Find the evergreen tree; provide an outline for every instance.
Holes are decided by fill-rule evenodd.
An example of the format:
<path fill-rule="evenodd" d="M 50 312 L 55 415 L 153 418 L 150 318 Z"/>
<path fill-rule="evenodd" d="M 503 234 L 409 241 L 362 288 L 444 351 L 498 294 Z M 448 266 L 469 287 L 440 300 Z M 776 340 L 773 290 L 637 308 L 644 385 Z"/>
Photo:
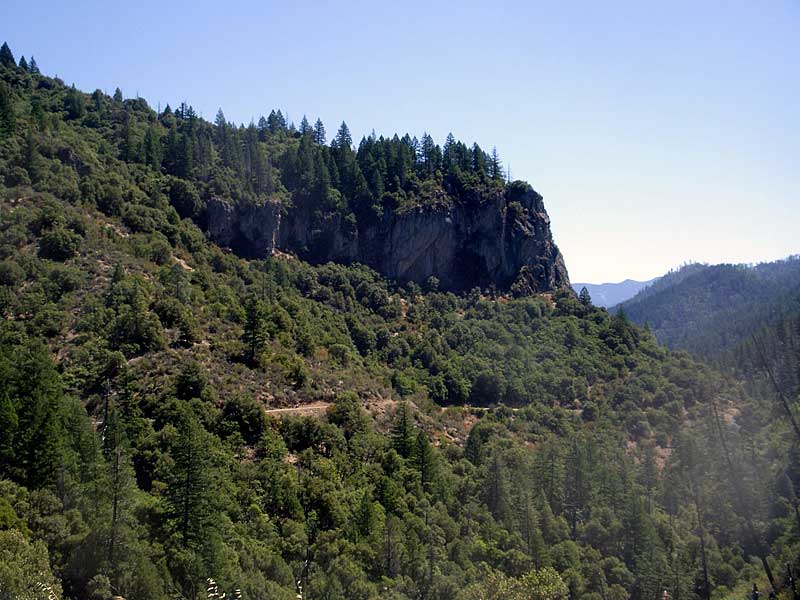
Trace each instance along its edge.
<path fill-rule="evenodd" d="M 315 142 L 319 145 L 326 145 L 326 132 L 323 123 L 319 117 L 315 124 L 314 129 L 314 133 L 313 137 Z"/>
<path fill-rule="evenodd" d="M 310 124 L 306 116 L 304 115 L 301 122 L 299 129 L 299 133 L 304 136 L 313 134 L 313 129 Z"/>
<path fill-rule="evenodd" d="M 209 467 L 209 459 L 206 434 L 196 416 L 187 410 L 180 418 L 178 438 L 171 452 L 175 464 L 170 472 L 170 478 L 166 496 L 168 509 L 167 513 L 174 532 L 178 535 L 182 547 L 198 549 L 204 542 L 204 535 L 209 526 L 210 508 L 209 498 L 213 492 L 210 486 Z"/>
<path fill-rule="evenodd" d="M 28 63 L 23 55 L 20 59 L 19 62 L 19 68 L 23 70 L 24 71 L 28 72 L 29 68 Z"/>
<path fill-rule="evenodd" d="M 113 95 L 113 99 L 115 103 L 122 103 L 123 101 L 123 95 L 121 89 L 117 86 Z"/>
<path fill-rule="evenodd" d="M 160 171 L 162 159 L 162 151 L 159 134 L 155 124 L 151 124 L 146 131 L 145 135 L 143 148 L 144 154 L 144 161 L 156 171 Z"/>
<path fill-rule="evenodd" d="M 0 65 L 7 68 L 16 68 L 16 62 L 12 53 L 7 43 L 4 42 L 0 50 Z"/>
<path fill-rule="evenodd" d="M 499 451 L 495 450 L 492 455 L 491 461 L 488 465 L 485 480 L 485 496 L 486 504 L 495 519 L 506 524 L 510 515 L 510 501 L 506 476 L 506 470 L 501 460 Z"/>
<path fill-rule="evenodd" d="M 257 126 L 259 141 L 264 143 L 267 139 L 267 135 L 269 132 L 269 127 L 267 119 L 262 116 L 259 119 Z"/>
<path fill-rule="evenodd" d="M 245 306 L 245 313 L 244 332 L 242 338 L 245 348 L 245 357 L 248 363 L 252 365 L 256 364 L 268 338 L 266 326 L 267 322 L 267 308 L 263 301 L 252 295 L 248 300 Z"/>
<path fill-rule="evenodd" d="M 34 57 L 32 55 L 31 58 L 29 65 L 29 72 L 34 75 L 36 75 L 40 74 L 40 70 Z"/>
<path fill-rule="evenodd" d="M 579 299 L 582 304 L 587 307 L 592 305 L 592 302 L 590 294 L 587 288 L 583 286 L 580 291 L 579 295 Z"/>
<path fill-rule="evenodd" d="M 11 398 L 17 418 L 17 426 L 13 436 L 13 454 L 16 460 L 13 470 L 17 478 L 32 488 L 38 488 L 55 482 L 62 467 L 64 437 L 60 415 L 63 394 L 60 379 L 44 344 L 36 340 L 14 349 L 14 367 L 10 370 L 4 369 L 11 377 L 0 381 L 0 398 Z M 9 413 L 6 420 L 13 424 L 13 418 Z"/>
<path fill-rule="evenodd" d="M 107 546 L 106 558 L 110 572 L 116 581 L 119 577 L 121 564 L 127 561 L 128 553 L 120 550 L 130 545 L 133 525 L 133 495 L 136 488 L 135 475 L 132 465 L 125 432 L 118 411 L 112 408 L 103 429 L 103 450 L 106 461 L 106 470 L 100 491 L 104 496 L 108 506 L 108 513 L 104 526 L 106 530 Z"/>
<path fill-rule="evenodd" d="M 472 170 L 482 179 L 486 178 L 487 170 L 487 164 L 486 155 L 476 142 L 471 149 Z"/>
<path fill-rule="evenodd" d="M 422 429 L 417 434 L 413 449 L 412 463 L 416 469 L 420 474 L 421 482 L 423 486 L 423 490 L 428 493 L 432 491 L 435 475 L 436 465 L 434 452 L 427 435 Z"/>
<path fill-rule="evenodd" d="M 287 125 L 285 119 L 280 110 L 276 111 L 273 109 L 267 119 L 267 125 L 270 132 L 274 134 L 285 130 Z"/>
<path fill-rule="evenodd" d="M 412 454 L 414 450 L 414 435 L 413 431 L 414 427 L 411 412 L 407 402 L 402 402 L 398 407 L 391 430 L 392 447 L 404 458 L 409 458 Z"/>
<path fill-rule="evenodd" d="M 493 147 L 490 159 L 489 166 L 489 176 L 494 180 L 502 180 L 504 176 L 504 173 L 501 161 L 498 153 L 496 147 Z"/>
<path fill-rule="evenodd" d="M 72 120 L 82 118 L 85 113 L 85 104 L 83 96 L 73 85 L 68 91 L 64 103 L 64 108 L 67 113 L 67 118 Z"/>
<path fill-rule="evenodd" d="M 18 426 L 18 418 L 14 402 L 11 396 L 12 391 L 8 385 L 12 375 L 11 366 L 4 358 L 0 357 L 0 477 L 11 477 L 13 470 L 13 465 L 15 464 L 14 441 Z"/>
<path fill-rule="evenodd" d="M 9 135 L 14 134 L 16 122 L 13 104 L 13 98 L 10 89 L 3 81 L 0 81 L 0 134 Z"/>
<path fill-rule="evenodd" d="M 350 150 L 352 147 L 352 137 L 349 129 L 346 123 L 343 121 L 332 144 L 336 148 L 342 150 L 346 149 Z"/>

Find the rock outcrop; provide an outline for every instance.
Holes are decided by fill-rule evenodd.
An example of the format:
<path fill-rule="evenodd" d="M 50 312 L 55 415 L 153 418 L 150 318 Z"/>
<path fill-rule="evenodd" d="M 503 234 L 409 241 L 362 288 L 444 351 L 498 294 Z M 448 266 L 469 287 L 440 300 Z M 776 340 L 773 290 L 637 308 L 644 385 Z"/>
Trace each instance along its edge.
<path fill-rule="evenodd" d="M 279 203 L 269 202 L 261 206 L 234 206 L 224 200 L 212 199 L 208 202 L 205 218 L 208 235 L 216 242 L 246 257 L 266 257 L 278 249 L 315 263 L 331 261 L 345 263 L 360 262 L 395 280 L 423 283 L 431 277 L 438 278 L 441 289 L 463 291 L 478 287 L 529 294 L 570 287 L 568 274 L 562 257 L 552 238 L 549 219 L 541 196 L 526 183 L 516 182 L 487 195 L 480 195 L 464 200 L 434 203 L 402 211 L 387 211 L 371 225 L 360 227 L 337 212 L 321 216 L 310 207 L 293 207 L 286 212 Z"/>

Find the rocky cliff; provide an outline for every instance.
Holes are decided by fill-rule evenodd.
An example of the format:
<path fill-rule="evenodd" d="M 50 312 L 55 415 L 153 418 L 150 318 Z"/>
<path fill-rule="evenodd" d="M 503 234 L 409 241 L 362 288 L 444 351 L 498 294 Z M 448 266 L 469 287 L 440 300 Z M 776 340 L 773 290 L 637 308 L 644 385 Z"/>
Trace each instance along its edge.
<path fill-rule="evenodd" d="M 260 206 L 235 206 L 228 202 L 213 198 L 207 203 L 206 220 L 208 235 L 220 245 L 231 247 L 237 253 L 251 257 L 268 256 L 277 249 L 293 253 L 310 262 L 361 262 L 394 279 L 421 283 L 435 276 L 443 289 L 461 291 L 477 287 L 528 294 L 570 287 L 568 276 L 562 256 L 552 238 L 549 219 L 541 196 L 525 183 L 515 182 L 493 192 L 457 201 L 443 201 L 400 211 L 387 211 L 371 225 L 359 227 L 336 212 L 321 216 L 310 207 L 295 206 L 285 210 L 279 203 L 269 202 Z"/>

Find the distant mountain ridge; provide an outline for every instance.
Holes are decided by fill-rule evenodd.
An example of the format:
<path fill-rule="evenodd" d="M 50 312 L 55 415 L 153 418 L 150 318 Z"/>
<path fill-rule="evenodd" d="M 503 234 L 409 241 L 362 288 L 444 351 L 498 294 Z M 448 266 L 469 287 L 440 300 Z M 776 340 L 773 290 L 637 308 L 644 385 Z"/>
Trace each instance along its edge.
<path fill-rule="evenodd" d="M 646 281 L 641 281 L 629 279 L 615 283 L 604 283 L 600 284 L 584 283 L 574 283 L 572 286 L 576 293 L 580 293 L 582 288 L 586 287 L 592 299 L 594 305 L 608 308 L 625 301 L 631 298 L 658 279 L 654 278 Z"/>
<path fill-rule="evenodd" d="M 612 312 L 623 310 L 627 317 L 636 324 L 649 326 L 660 342 L 673 349 L 686 350 L 698 357 L 713 360 L 726 360 L 739 346 L 765 327 L 770 327 L 783 317 L 788 309 L 800 302 L 800 256 L 795 255 L 779 261 L 754 265 L 736 264 L 709 265 L 694 263 L 668 273 L 633 297 L 612 308 Z"/>

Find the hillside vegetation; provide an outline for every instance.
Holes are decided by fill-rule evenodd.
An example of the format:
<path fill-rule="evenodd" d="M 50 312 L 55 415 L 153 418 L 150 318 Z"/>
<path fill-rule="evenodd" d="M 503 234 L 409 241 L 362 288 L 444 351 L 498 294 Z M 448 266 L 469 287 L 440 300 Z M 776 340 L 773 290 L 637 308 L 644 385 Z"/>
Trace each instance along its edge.
<path fill-rule="evenodd" d="M 528 598 L 651 599 L 667 588 L 675 599 L 741 597 L 754 581 L 789 598 L 787 565 L 800 570 L 799 441 L 771 397 L 750 397 L 740 385 L 684 354 L 668 351 L 648 332 L 564 290 L 538 295 L 440 291 L 436 280 L 401 285 L 360 264 L 313 264 L 282 252 L 263 260 L 244 258 L 211 243 L 203 233 L 204 206 L 211 196 L 257 204 L 277 193 L 292 207 L 301 190 L 319 218 L 369 219 L 376 194 L 360 196 L 347 188 L 360 162 L 343 129 L 330 147 L 320 127 L 293 129 L 274 112 L 261 128 L 205 123 L 188 106 L 156 115 L 143 100 L 83 93 L 13 57 L 6 45 L 0 51 L 0 531 L 0 598 L 151 599 L 234 596 L 249 599 L 505 599 Z M 416 204 L 456 199 L 448 185 L 506 187 L 490 156 L 448 141 L 463 167 L 453 168 L 426 139 L 412 154 L 396 139 L 361 143 L 396 153 L 404 166 L 389 182 L 363 174 L 368 187 L 380 180 L 400 212 Z M 334 156 L 350 162 L 350 181 Z M 313 405 L 313 416 L 292 411 Z"/>
<path fill-rule="evenodd" d="M 713 265 L 691 264 L 669 273 L 631 299 L 615 307 L 615 311 L 622 310 L 629 319 L 638 324 L 648 326 L 660 342 L 674 349 L 683 349 L 698 357 L 725 365 L 736 362 L 742 357 L 739 348 L 765 327 L 777 331 L 782 328 L 779 324 L 797 314 L 800 303 L 800 257 L 795 256 L 779 261 L 754 265 Z"/>

